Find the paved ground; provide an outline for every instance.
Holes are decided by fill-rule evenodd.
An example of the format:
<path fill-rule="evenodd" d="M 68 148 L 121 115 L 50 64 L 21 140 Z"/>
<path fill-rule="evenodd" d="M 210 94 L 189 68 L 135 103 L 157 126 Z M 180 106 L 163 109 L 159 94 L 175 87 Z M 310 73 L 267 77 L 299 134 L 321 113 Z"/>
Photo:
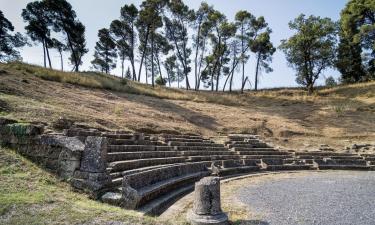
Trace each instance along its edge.
<path fill-rule="evenodd" d="M 328 173 L 311 173 L 304 176 L 298 176 L 267 181 L 258 185 L 240 189 L 237 193 L 238 199 L 250 207 L 252 212 L 263 217 L 257 224 L 264 225 L 352 225 L 356 224 L 367 225 L 375 225 L 375 172 L 330 172 Z"/>

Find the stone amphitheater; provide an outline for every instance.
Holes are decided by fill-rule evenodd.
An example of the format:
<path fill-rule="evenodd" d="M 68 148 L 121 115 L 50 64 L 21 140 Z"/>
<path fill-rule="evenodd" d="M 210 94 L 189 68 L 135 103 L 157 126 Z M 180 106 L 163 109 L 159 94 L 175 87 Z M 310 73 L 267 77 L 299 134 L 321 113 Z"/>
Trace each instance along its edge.
<path fill-rule="evenodd" d="M 152 134 L 102 131 L 73 125 L 59 133 L 45 130 L 43 125 L 17 123 L 15 120 L 0 119 L 0 139 L 2 144 L 9 146 L 63 178 L 75 188 L 89 193 L 91 197 L 103 202 L 138 211 L 150 215 L 159 215 L 180 198 L 188 193 L 193 191 L 195 182 L 206 176 L 213 175 L 223 178 L 233 177 L 251 173 L 260 173 L 269 171 L 322 170 L 373 170 L 375 166 L 375 154 L 349 153 L 340 153 L 327 150 L 303 152 L 285 149 L 277 149 L 261 140 L 260 136 L 248 134 L 233 134 L 212 138 L 191 134 L 183 135 L 161 134 Z"/>

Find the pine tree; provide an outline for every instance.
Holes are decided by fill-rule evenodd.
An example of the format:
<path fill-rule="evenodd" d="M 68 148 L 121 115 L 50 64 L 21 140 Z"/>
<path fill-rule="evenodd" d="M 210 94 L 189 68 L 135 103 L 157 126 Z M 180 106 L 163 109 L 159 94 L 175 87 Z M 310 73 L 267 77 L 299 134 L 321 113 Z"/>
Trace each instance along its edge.
<path fill-rule="evenodd" d="M 5 17 L 2 11 L 0 9 L 0 62 L 5 62 L 9 61 L 20 60 L 21 58 L 20 54 L 17 50 L 17 48 L 23 47 L 26 43 L 26 39 L 19 33 L 12 34 L 14 31 L 14 27 L 10 21 L 6 18 Z"/>
<path fill-rule="evenodd" d="M 111 39 L 109 30 L 105 28 L 100 30 L 99 30 L 98 34 L 99 40 L 96 44 L 95 49 L 94 59 L 92 62 L 93 66 L 97 69 L 108 74 L 110 70 L 116 67 L 116 61 L 115 61 L 117 56 L 116 51 L 116 45 L 112 39 Z"/>

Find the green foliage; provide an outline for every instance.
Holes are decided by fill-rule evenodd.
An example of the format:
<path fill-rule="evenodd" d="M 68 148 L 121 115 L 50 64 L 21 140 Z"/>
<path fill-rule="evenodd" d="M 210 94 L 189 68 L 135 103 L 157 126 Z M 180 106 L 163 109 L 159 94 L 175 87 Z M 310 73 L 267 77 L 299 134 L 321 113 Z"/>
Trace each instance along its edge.
<path fill-rule="evenodd" d="M 195 18 L 194 11 L 189 9 L 187 5 L 184 4 L 182 0 L 171 0 L 168 5 L 168 8 L 171 14 L 171 20 L 168 16 L 164 16 L 164 20 L 166 33 L 166 37 L 174 46 L 177 58 L 180 62 L 183 68 L 183 72 L 185 76 L 186 84 L 186 88 L 189 89 L 190 87 L 188 76 L 191 70 L 190 64 L 191 62 L 190 57 L 192 50 L 188 46 L 188 26 L 191 25 Z"/>
<path fill-rule="evenodd" d="M 328 76 L 330 77 L 326 78 L 325 82 L 325 86 L 329 87 L 333 87 L 337 86 L 337 82 L 336 81 L 332 76 Z"/>
<path fill-rule="evenodd" d="M 121 15 L 120 19 L 112 21 L 110 27 L 110 31 L 112 35 L 114 40 L 115 40 L 118 51 L 118 55 L 119 55 L 122 61 L 122 65 L 127 57 L 131 63 L 133 74 L 133 79 L 136 80 L 136 75 L 134 61 L 135 63 L 135 55 L 134 51 L 135 51 L 136 40 L 137 36 L 134 27 L 139 13 L 137 8 L 132 4 L 130 5 L 126 5 L 121 8 Z M 122 66 L 122 75 L 124 74 L 124 69 Z"/>
<path fill-rule="evenodd" d="M 340 24 L 340 41 L 337 67 L 342 75 L 342 80 L 346 83 L 350 83 L 364 81 L 374 79 L 375 69 L 375 4 L 373 0 L 350 0 L 347 4 L 345 8 L 341 13 Z"/>
<path fill-rule="evenodd" d="M 336 24 L 329 18 L 322 18 L 314 16 L 310 16 L 307 18 L 302 14 L 289 24 L 290 29 L 295 30 L 296 34 L 291 37 L 287 40 L 282 40 L 282 43 L 279 48 L 284 51 L 289 65 L 295 69 L 297 73 L 296 82 L 304 86 L 308 89 L 309 94 L 313 93 L 315 83 L 322 71 L 329 67 L 333 66 L 335 58 L 336 28 Z"/>
<path fill-rule="evenodd" d="M 94 59 L 92 62 L 93 66 L 101 72 L 110 73 L 110 70 L 116 67 L 116 60 L 115 60 L 117 56 L 116 51 L 116 45 L 115 43 L 110 36 L 110 34 L 109 30 L 104 28 L 104 29 L 99 30 L 98 34 L 99 40 L 96 44 L 95 49 Z"/>
<path fill-rule="evenodd" d="M 65 0 L 42 0 L 45 2 L 48 12 L 48 16 L 53 20 L 52 27 L 55 32 L 62 33 L 66 36 L 67 45 L 70 52 L 70 60 L 73 65 L 76 72 L 79 71 L 79 67 L 82 63 L 82 57 L 89 51 L 86 47 L 85 31 L 85 27 L 77 18 L 76 12 L 72 8 L 71 4 Z"/>
<path fill-rule="evenodd" d="M 158 76 L 155 81 L 156 84 L 161 86 L 165 86 L 167 82 L 167 80 L 166 79 L 159 76 Z"/>
<path fill-rule="evenodd" d="M 11 22 L 6 18 L 5 17 L 2 11 L 0 9 L 0 62 L 3 62 L 19 60 L 21 59 L 21 57 L 19 53 L 16 49 L 22 47 L 26 44 L 26 39 L 19 33 L 11 34 L 14 30 L 14 28 Z"/>

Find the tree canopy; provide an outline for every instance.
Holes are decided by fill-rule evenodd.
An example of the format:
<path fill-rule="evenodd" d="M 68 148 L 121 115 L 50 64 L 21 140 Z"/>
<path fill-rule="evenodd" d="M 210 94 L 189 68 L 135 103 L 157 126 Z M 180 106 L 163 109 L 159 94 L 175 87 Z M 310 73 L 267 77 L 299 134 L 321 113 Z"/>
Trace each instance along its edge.
<path fill-rule="evenodd" d="M 307 17 L 302 14 L 298 17 L 289 23 L 290 29 L 295 30 L 296 34 L 286 40 L 282 40 L 282 43 L 279 48 L 284 51 L 287 60 L 290 66 L 296 70 L 296 81 L 297 83 L 305 86 L 310 94 L 313 92 L 315 83 L 322 71 L 334 65 L 336 36 L 336 24 L 331 19 L 312 16 Z"/>

